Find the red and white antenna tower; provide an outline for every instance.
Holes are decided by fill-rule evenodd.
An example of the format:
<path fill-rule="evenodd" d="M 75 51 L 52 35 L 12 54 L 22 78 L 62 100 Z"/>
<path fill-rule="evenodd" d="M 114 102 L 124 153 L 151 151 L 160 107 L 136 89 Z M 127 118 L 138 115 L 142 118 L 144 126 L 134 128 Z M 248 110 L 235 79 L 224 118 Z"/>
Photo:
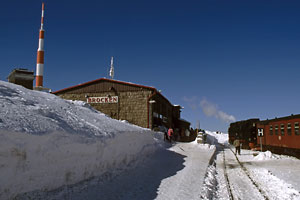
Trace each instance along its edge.
<path fill-rule="evenodd" d="M 43 87 L 43 80 L 44 62 L 44 31 L 43 27 L 44 19 L 44 3 L 42 3 L 42 8 L 41 23 L 41 27 L 39 33 L 39 44 L 37 52 L 37 57 L 36 74 L 36 87 Z"/>

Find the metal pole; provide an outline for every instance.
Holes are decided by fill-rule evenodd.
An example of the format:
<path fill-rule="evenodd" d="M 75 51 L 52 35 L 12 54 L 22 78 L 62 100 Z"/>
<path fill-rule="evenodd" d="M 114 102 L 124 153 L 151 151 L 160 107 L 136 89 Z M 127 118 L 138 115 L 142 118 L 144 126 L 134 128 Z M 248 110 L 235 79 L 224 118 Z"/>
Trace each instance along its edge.
<path fill-rule="evenodd" d="M 262 137 L 260 137 L 260 147 L 262 153 Z"/>

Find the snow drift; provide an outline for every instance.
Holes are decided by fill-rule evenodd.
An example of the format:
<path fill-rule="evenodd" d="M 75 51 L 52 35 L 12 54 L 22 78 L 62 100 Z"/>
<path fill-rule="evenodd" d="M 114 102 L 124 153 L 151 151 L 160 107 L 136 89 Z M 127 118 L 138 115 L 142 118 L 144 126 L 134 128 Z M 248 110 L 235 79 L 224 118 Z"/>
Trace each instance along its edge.
<path fill-rule="evenodd" d="M 0 81 L 0 186 L 0 199 L 13 198 L 18 194 L 36 190 L 51 190 L 64 185 L 73 184 L 92 177 L 99 176 L 109 171 L 115 171 L 120 168 L 125 169 L 140 158 L 144 157 L 154 152 L 160 145 L 157 138 L 162 137 L 147 129 L 116 120 L 110 118 L 92 108 L 84 102 L 72 101 L 66 101 L 52 94 L 29 90 L 17 85 Z"/>
<path fill-rule="evenodd" d="M 197 142 L 197 138 L 192 142 L 191 143 L 195 145 L 197 145 L 198 148 L 205 149 L 212 149 L 216 150 L 216 145 L 221 144 L 226 145 L 224 144 L 228 144 L 228 134 L 224 133 L 219 133 L 211 131 L 205 130 L 206 140 L 204 144 L 199 143 Z"/>
<path fill-rule="evenodd" d="M 268 151 L 264 151 L 266 152 L 259 152 L 257 156 L 256 157 L 255 155 L 253 160 L 257 161 L 261 161 L 274 159 L 278 159 L 281 157 L 278 155 L 272 154 L 272 152 Z"/>
<path fill-rule="evenodd" d="M 219 133 L 211 131 L 205 130 L 205 132 L 207 135 L 207 143 L 214 145 L 217 144 L 222 144 L 224 145 L 228 144 L 228 134 L 226 133 Z"/>

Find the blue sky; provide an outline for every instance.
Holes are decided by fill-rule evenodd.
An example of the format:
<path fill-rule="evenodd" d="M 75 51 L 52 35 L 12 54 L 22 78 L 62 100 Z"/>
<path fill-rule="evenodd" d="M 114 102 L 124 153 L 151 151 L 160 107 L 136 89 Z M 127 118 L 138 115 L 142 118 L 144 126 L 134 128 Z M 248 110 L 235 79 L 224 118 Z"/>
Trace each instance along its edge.
<path fill-rule="evenodd" d="M 110 57 L 115 56 L 115 79 L 155 87 L 174 104 L 183 105 L 182 118 L 191 122 L 194 128 L 199 120 L 201 128 L 212 130 L 227 131 L 230 121 L 252 118 L 267 119 L 299 113 L 300 39 L 300 2 L 287 0 L 278 1 L 250 0 L 246 1 L 200 0 L 177 1 L 173 0 L 129 1 L 118 0 L 96 1 L 87 0 L 83 1 L 51 0 L 45 1 L 45 59 L 44 86 L 52 89 L 53 91 L 103 77 L 108 77 Z M 42 1 L 33 0 L 19 1 L 21 0 L 1 1 L 0 14 L 0 59 L 1 73 L 0 80 L 5 80 L 12 69 L 21 67 L 35 70 Z"/>

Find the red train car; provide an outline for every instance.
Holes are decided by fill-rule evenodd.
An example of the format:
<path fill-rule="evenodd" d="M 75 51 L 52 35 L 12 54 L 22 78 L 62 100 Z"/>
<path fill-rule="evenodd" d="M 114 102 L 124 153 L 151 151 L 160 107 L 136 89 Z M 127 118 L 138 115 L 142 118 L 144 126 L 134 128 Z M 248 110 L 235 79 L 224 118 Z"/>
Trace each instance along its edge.
<path fill-rule="evenodd" d="M 259 133 L 258 130 L 263 130 L 263 135 L 261 136 L 258 135 L 257 142 L 260 146 L 260 140 L 264 150 L 269 150 L 275 153 L 291 155 L 300 158 L 300 132 L 299 128 L 300 120 L 300 115 L 292 115 L 290 116 L 261 121 L 257 123 L 257 133 Z"/>

